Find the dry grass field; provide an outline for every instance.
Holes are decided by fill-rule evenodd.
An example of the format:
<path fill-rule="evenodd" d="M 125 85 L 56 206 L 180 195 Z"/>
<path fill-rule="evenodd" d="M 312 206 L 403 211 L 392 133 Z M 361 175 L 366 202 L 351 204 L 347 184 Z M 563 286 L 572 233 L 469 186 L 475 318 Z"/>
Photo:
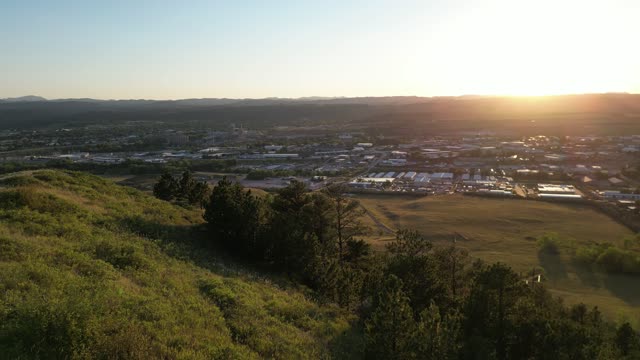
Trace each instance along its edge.
<path fill-rule="evenodd" d="M 437 245 L 449 244 L 456 237 L 458 245 L 467 249 L 471 255 L 489 262 L 501 261 L 510 265 L 520 273 L 542 268 L 546 277 L 546 285 L 554 294 L 563 297 L 567 303 L 584 302 L 592 306 L 597 306 L 612 320 L 627 319 L 638 322 L 640 318 L 640 279 L 631 277 L 606 275 L 575 265 L 571 260 L 570 250 L 562 251 L 560 255 L 539 255 L 535 239 L 545 233 L 554 232 L 561 238 L 578 245 L 594 242 L 613 242 L 619 244 L 623 237 L 633 234 L 630 230 L 606 216 L 587 206 L 576 204 L 564 204 L 508 199 L 493 199 L 456 195 L 415 198 L 403 196 L 356 196 L 366 210 L 379 222 L 392 229 L 409 228 L 418 230 Z M 384 249 L 384 244 L 393 237 L 370 217 L 366 215 L 363 221 L 374 229 L 368 239 L 377 249 Z"/>

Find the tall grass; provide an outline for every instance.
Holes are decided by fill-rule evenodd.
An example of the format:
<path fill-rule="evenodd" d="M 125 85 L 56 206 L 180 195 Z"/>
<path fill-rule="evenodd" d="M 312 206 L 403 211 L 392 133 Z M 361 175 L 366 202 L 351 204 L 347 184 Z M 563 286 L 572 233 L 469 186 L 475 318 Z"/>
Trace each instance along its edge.
<path fill-rule="evenodd" d="M 77 172 L 43 170 L 30 173 L 19 173 L 0 179 L 0 323 L 0 357 L 34 359 L 78 358 L 179 359 L 325 358 L 330 356 L 330 344 L 350 329 L 350 318 L 336 307 L 317 305 L 299 291 L 276 286 L 234 264 L 215 267 L 216 255 L 204 255 L 194 239 L 203 237 L 197 230 L 202 223 L 201 210 L 178 207 L 153 198 L 133 189 L 121 187 L 101 178 Z M 219 271 L 226 267 L 235 271 Z"/>

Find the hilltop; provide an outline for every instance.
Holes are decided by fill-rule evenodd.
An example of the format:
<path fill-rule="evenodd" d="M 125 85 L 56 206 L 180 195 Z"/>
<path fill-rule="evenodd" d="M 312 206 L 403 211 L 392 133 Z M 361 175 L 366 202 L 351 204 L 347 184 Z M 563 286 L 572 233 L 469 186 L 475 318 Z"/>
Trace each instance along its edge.
<path fill-rule="evenodd" d="M 196 247 L 197 241 L 206 242 L 207 238 L 201 230 L 202 220 L 201 210 L 183 208 L 153 198 L 135 189 L 119 186 L 107 180 L 80 172 L 43 170 L 10 174 L 0 177 L 0 279 L 0 353 L 10 358 L 100 358 L 106 354 L 113 358 L 249 359 L 254 358 L 328 358 L 340 350 L 341 339 L 348 335 L 351 317 L 339 308 L 319 305 L 307 298 L 305 290 L 284 281 L 262 275 Z M 351 349 L 357 349 L 351 338 Z"/>

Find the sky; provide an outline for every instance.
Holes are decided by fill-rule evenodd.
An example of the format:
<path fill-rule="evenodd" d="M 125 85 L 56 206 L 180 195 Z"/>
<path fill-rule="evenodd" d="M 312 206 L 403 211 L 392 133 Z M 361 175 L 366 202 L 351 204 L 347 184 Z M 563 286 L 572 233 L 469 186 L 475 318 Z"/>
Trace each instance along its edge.
<path fill-rule="evenodd" d="M 312 96 L 390 96 L 397 95 L 436 96 L 473 94 L 500 95 L 540 95 L 605 92 L 640 92 L 640 0 L 393 0 L 257 1 L 77 0 L 32 1 L 28 0 L 0 0 L 0 98 L 34 94 L 50 98 L 148 99 L 301 97 Z"/>

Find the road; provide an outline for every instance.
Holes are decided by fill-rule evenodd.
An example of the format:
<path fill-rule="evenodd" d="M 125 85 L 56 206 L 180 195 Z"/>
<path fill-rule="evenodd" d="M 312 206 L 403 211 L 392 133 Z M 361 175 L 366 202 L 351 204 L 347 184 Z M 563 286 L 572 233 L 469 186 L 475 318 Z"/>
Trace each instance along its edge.
<path fill-rule="evenodd" d="M 380 229 L 388 234 L 393 235 L 397 232 L 383 223 L 378 219 L 363 206 L 361 205 L 362 209 L 364 210 L 366 214 Z"/>

